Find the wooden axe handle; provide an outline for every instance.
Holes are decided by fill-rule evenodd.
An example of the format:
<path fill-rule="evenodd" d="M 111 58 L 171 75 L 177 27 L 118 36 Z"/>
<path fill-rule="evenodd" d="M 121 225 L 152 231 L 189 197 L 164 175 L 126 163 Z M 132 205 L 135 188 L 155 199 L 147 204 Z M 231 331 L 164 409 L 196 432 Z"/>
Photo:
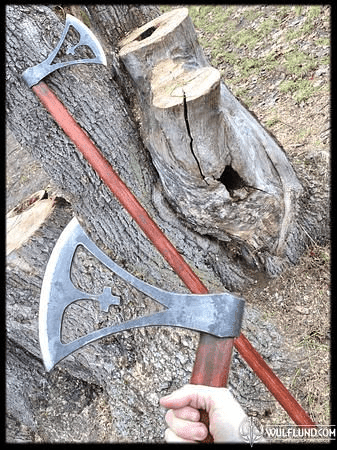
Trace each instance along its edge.
<path fill-rule="evenodd" d="M 123 206 L 129 213 L 193 294 L 207 294 L 208 290 L 145 210 L 94 144 L 84 130 L 80 127 L 67 110 L 45 83 L 42 81 L 31 88 L 44 106 L 50 113 L 56 122 L 63 130 L 87 160 Z M 230 367 L 230 357 L 233 339 L 219 339 L 209 336 L 201 335 L 192 376 L 191 383 L 215 386 L 226 386 Z M 242 334 L 234 341 L 234 345 L 253 370 L 298 425 L 309 426 L 315 426 L 313 421 L 292 396 L 258 353 Z"/>
<path fill-rule="evenodd" d="M 191 384 L 212 386 L 213 387 L 226 387 L 228 380 L 230 368 L 233 345 L 234 338 L 222 339 L 216 338 L 210 335 L 201 334 L 195 361 L 190 382 Z M 209 430 L 209 420 L 208 413 L 204 410 L 200 410 L 200 421 L 206 425 L 208 430 Z M 209 431 L 207 437 L 201 443 L 214 443 L 213 437 Z"/>

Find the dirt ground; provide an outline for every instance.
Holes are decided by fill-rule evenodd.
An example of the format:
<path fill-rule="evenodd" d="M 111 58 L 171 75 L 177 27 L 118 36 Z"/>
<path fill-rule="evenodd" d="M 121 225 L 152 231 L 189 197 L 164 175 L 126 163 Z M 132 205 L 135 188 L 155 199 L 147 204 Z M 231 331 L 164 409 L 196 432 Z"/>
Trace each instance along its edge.
<path fill-rule="evenodd" d="M 277 139 L 289 156 L 299 177 L 305 174 L 325 190 L 330 183 L 330 8 L 326 5 L 311 6 L 271 5 L 235 6 L 189 6 L 190 14 L 197 30 L 199 40 L 212 64 L 221 71 L 223 80 L 232 91 Z M 311 244 L 297 265 L 288 269 L 279 277 L 268 282 L 261 280 L 244 294 L 247 303 L 264 312 L 266 320 L 275 323 L 287 337 L 287 346 L 300 352 L 301 356 L 295 376 L 283 382 L 316 423 L 326 425 L 330 423 L 330 242 L 316 242 L 310 237 Z M 279 405 L 279 415 L 273 418 L 274 423 L 285 423 L 287 415 Z"/>

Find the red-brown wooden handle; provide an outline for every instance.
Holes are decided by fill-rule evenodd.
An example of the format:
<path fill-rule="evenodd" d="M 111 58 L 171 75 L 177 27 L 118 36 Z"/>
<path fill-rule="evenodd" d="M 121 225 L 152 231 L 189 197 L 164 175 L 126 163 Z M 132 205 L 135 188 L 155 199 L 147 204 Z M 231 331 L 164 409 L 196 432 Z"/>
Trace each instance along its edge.
<path fill-rule="evenodd" d="M 204 385 L 215 387 L 226 387 L 227 385 L 230 369 L 231 360 L 234 338 L 220 339 L 209 335 L 203 334 L 200 338 L 198 349 L 190 382 L 191 384 Z M 200 410 L 200 421 L 206 425 L 209 430 L 209 418 L 208 413 L 204 410 Z M 213 437 L 209 431 L 207 436 L 201 443 L 214 443 Z"/>
<path fill-rule="evenodd" d="M 67 110 L 45 83 L 42 81 L 31 88 L 43 105 L 50 113 L 56 122 L 63 130 L 87 160 L 123 206 L 129 213 L 193 294 L 205 294 L 209 291 L 155 223 L 94 144 L 84 130 L 80 127 Z M 226 386 L 230 367 L 229 348 L 231 339 L 220 340 L 209 336 L 201 335 L 191 380 L 192 384 L 203 384 L 213 386 Z M 234 344 L 238 351 L 287 412 L 296 424 L 306 426 L 315 426 L 314 423 L 269 367 L 241 332 L 239 337 L 235 339 Z"/>

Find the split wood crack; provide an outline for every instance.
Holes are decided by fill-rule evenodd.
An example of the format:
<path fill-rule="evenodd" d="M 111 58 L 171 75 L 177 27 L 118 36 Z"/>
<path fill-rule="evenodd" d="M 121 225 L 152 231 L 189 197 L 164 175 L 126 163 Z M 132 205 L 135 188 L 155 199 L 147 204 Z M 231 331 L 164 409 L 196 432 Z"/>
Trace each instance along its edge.
<path fill-rule="evenodd" d="M 188 116 L 187 98 L 186 93 L 183 89 L 183 97 L 184 119 L 188 136 L 190 141 L 189 142 L 191 153 L 196 163 L 201 176 L 204 182 L 209 185 L 207 179 L 204 175 L 198 158 L 194 150 L 193 143 L 193 139 L 190 127 Z M 245 180 L 241 179 L 242 185 L 235 187 L 231 189 L 227 186 L 226 180 L 224 176 L 225 170 L 221 177 L 217 179 L 213 179 L 219 181 L 224 185 L 225 185 L 230 194 L 231 197 L 233 197 L 233 191 L 240 187 L 248 188 L 260 191 L 269 194 L 268 192 L 254 186 L 252 186 L 246 183 Z M 226 166 L 226 168 L 229 167 L 231 168 L 231 166 Z M 239 175 L 237 176 L 242 178 Z"/>
<path fill-rule="evenodd" d="M 187 104 L 186 95 L 185 91 L 183 89 L 183 98 L 184 114 L 184 118 L 188 135 L 190 140 L 190 148 L 192 155 L 194 158 L 197 164 L 200 174 L 204 181 L 208 184 L 206 178 L 203 174 L 199 161 L 194 151 L 193 146 L 193 138 L 190 129 L 188 118 Z"/>

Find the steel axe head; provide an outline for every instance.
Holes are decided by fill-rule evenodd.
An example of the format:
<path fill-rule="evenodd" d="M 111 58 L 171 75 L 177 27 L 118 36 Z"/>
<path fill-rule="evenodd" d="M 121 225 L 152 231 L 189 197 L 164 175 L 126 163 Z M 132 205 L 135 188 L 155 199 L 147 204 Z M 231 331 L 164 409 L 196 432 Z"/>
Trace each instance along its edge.
<path fill-rule="evenodd" d="M 168 292 L 141 281 L 119 266 L 100 250 L 86 234 L 75 217 L 63 231 L 53 250 L 46 268 L 41 291 L 39 318 L 39 336 L 42 355 L 45 367 L 49 371 L 61 360 L 78 349 L 103 337 L 119 332 L 137 327 L 156 326 L 169 326 L 186 328 L 214 335 L 221 338 L 238 336 L 240 332 L 244 306 L 244 300 L 229 293 L 194 295 Z M 79 245 L 83 246 L 93 255 L 107 267 L 126 282 L 164 306 L 164 310 L 153 314 L 124 322 L 91 332 L 71 342 L 65 343 L 61 342 L 62 321 L 65 310 L 72 303 L 81 299 L 95 300 L 99 302 L 102 311 L 108 311 L 111 305 L 120 305 L 120 298 L 112 294 L 111 287 L 105 287 L 101 295 L 95 295 L 84 292 L 76 288 L 71 281 L 70 274 L 72 261 L 76 250 Z"/>
<path fill-rule="evenodd" d="M 65 26 L 59 42 L 56 47 L 48 57 L 44 61 L 33 67 L 27 69 L 22 73 L 23 78 L 29 87 L 35 85 L 51 72 L 70 65 L 88 63 L 93 63 L 106 65 L 107 63 L 103 48 L 95 36 L 90 29 L 74 16 L 67 14 Z M 86 46 L 90 48 L 95 57 L 91 58 L 74 59 L 74 60 L 56 63 L 53 64 L 53 61 L 61 47 L 66 37 L 66 36 L 71 25 L 80 35 L 80 39 L 77 44 L 68 49 L 66 53 L 74 55 L 76 49 L 80 46 Z"/>

